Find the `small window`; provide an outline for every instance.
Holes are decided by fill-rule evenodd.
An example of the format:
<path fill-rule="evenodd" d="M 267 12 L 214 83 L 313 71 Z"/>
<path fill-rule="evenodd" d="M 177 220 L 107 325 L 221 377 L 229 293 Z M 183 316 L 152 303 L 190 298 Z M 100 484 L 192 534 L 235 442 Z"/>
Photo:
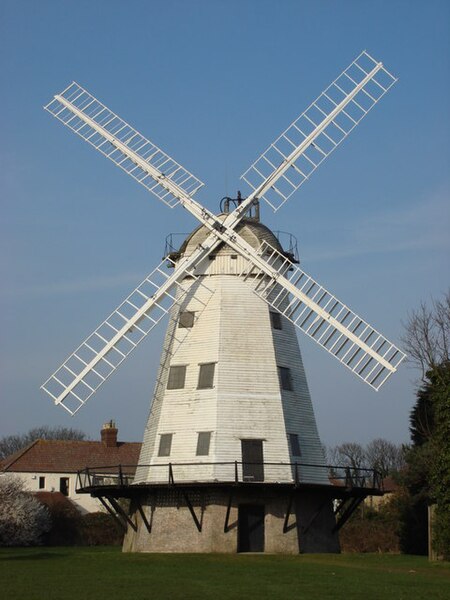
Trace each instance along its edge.
<path fill-rule="evenodd" d="M 186 365 L 179 366 L 170 366 L 168 381 L 167 385 L 167 389 L 180 389 L 184 388 L 185 384 L 186 370 Z"/>
<path fill-rule="evenodd" d="M 45 478 L 44 476 L 40 476 L 39 479 L 39 489 L 45 489 Z"/>
<path fill-rule="evenodd" d="M 198 437 L 196 453 L 197 456 L 207 456 L 209 453 L 210 442 L 211 436 L 211 432 L 199 432 Z"/>
<path fill-rule="evenodd" d="M 69 478 L 61 477 L 60 480 L 60 492 L 65 496 L 69 496 Z"/>
<path fill-rule="evenodd" d="M 301 456 L 301 452 L 299 442 L 298 435 L 296 434 L 289 434 L 289 440 L 290 444 L 291 452 L 293 456 Z"/>
<path fill-rule="evenodd" d="M 169 433 L 171 434 L 161 434 L 160 439 L 158 454 L 158 456 L 170 456 L 171 449 L 172 439 L 173 434 Z"/>
<path fill-rule="evenodd" d="M 236 260 L 237 260 L 238 256 L 236 254 L 232 254 L 231 257 L 231 259 Z"/>
<path fill-rule="evenodd" d="M 195 312 L 189 311 L 180 312 L 178 324 L 178 328 L 192 328 L 194 324 L 195 316 Z"/>
<path fill-rule="evenodd" d="M 270 311 L 270 316 L 272 328 L 278 330 L 282 330 L 282 321 L 280 312 Z"/>
<path fill-rule="evenodd" d="M 197 388 L 202 389 L 213 388 L 214 379 L 215 363 L 207 363 L 202 365 L 201 363 L 199 373 L 198 384 Z"/>
<path fill-rule="evenodd" d="M 283 390 L 292 391 L 293 391 L 293 385 L 292 381 L 291 372 L 289 368 L 283 367 L 278 367 L 281 387 Z"/>

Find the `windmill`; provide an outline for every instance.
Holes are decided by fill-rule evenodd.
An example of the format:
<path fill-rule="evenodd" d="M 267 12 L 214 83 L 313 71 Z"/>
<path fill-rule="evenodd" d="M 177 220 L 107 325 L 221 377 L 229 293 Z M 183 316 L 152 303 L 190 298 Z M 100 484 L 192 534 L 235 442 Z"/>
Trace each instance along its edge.
<path fill-rule="evenodd" d="M 301 269 L 294 257 L 259 219 L 259 202 L 265 200 L 276 212 L 342 142 L 397 80 L 364 50 L 241 176 L 251 190 L 246 198 L 228 199 L 220 215 L 215 215 L 193 198 L 203 183 L 75 82 L 70 85 L 44 108 L 170 207 L 180 204 L 200 221 L 200 226 L 158 265 L 42 386 L 55 403 L 74 415 L 165 315 L 170 318 L 139 464 L 131 486 L 120 467 L 116 485 L 97 465 L 80 475 L 80 488 L 95 495 L 128 526 L 125 549 L 155 551 L 218 551 L 259 550 L 285 552 L 338 550 L 337 531 L 367 493 L 380 493 L 375 473 L 353 473 L 345 472 L 340 486 L 330 485 L 296 335 L 298 328 L 375 391 L 394 373 L 405 356 L 397 347 Z M 116 500 L 122 495 L 131 498 L 130 512 L 126 514 Z M 334 511 L 332 498 L 340 498 Z"/>

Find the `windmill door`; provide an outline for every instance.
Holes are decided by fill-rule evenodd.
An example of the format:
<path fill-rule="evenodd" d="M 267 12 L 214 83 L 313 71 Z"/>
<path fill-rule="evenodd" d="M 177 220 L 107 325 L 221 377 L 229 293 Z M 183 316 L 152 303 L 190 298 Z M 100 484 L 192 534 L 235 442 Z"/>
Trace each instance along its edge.
<path fill-rule="evenodd" d="M 242 472 L 244 481 L 264 481 L 263 440 L 253 439 L 241 440 L 242 454 Z"/>
<path fill-rule="evenodd" d="M 238 506 L 238 552 L 264 552 L 264 525 L 265 509 L 263 505 L 258 505 L 244 504 Z"/>

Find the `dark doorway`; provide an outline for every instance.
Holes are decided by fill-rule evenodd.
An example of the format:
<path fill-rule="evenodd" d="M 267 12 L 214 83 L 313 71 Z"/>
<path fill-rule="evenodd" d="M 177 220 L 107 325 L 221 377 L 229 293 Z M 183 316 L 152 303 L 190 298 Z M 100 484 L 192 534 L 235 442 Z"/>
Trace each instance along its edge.
<path fill-rule="evenodd" d="M 264 527 L 265 507 L 262 505 L 249 505 L 239 505 L 238 510 L 238 552 L 264 552 Z"/>
<path fill-rule="evenodd" d="M 63 495 L 68 496 L 69 494 L 69 478 L 61 477 L 60 480 L 60 491 Z"/>
<path fill-rule="evenodd" d="M 243 481 L 264 481 L 263 440 L 251 439 L 241 440 L 242 454 L 242 459 Z"/>

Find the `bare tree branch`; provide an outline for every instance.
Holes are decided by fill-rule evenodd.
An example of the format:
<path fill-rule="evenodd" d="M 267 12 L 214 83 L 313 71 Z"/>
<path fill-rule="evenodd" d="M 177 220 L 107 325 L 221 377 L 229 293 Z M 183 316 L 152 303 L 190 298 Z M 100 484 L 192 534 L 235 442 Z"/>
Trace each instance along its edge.
<path fill-rule="evenodd" d="M 33 428 L 24 434 L 6 436 L 0 439 L 0 460 L 1 460 L 22 449 L 34 441 L 38 439 L 77 440 L 83 440 L 87 437 L 82 431 L 75 429 L 63 427 L 55 427 L 51 428 L 47 426 L 42 426 Z"/>
<path fill-rule="evenodd" d="M 426 372 L 450 361 L 450 289 L 440 300 L 431 299 L 431 307 L 422 302 L 419 308 L 408 315 L 408 320 L 403 324 L 404 330 L 402 341 L 404 348 L 408 355 L 409 362 L 420 369 L 422 374 L 422 380 L 425 380 Z"/>

